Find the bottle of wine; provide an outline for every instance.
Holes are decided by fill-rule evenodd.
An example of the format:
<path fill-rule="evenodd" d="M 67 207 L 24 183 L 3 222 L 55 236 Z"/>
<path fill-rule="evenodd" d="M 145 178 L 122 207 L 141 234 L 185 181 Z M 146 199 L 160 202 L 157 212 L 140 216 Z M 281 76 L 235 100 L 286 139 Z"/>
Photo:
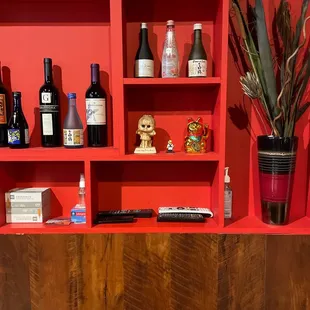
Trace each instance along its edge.
<path fill-rule="evenodd" d="M 175 33 L 175 25 L 173 20 L 169 20 L 167 21 L 167 25 L 166 36 L 164 46 L 162 57 L 162 77 L 165 78 L 172 78 L 179 77 L 179 57 Z"/>
<path fill-rule="evenodd" d="M 202 24 L 194 24 L 194 42 L 189 56 L 188 65 L 188 77 L 206 77 L 207 75 L 207 55 L 204 48 L 202 41 Z"/>
<path fill-rule="evenodd" d="M 150 78 L 154 77 L 154 58 L 148 42 L 148 32 L 147 23 L 141 23 L 140 38 L 140 45 L 136 54 L 135 61 L 135 77 L 140 78 Z"/>
<path fill-rule="evenodd" d="M 0 69 L 0 147 L 4 147 L 8 145 L 8 136 L 7 129 L 8 123 L 7 125 L 8 119 L 8 94 L 2 82 L 1 75 L 1 66 Z"/>
<path fill-rule="evenodd" d="M 88 147 L 103 147 L 107 146 L 108 132 L 107 128 L 106 105 L 106 93 L 102 87 L 100 83 L 99 64 L 91 64 L 91 83 L 90 87 L 86 90 L 86 113 L 87 121 L 88 143 Z"/>
<path fill-rule="evenodd" d="M 39 93 L 40 99 L 40 108 L 41 130 L 41 139 L 43 147 L 55 147 L 60 146 L 60 127 L 59 104 L 59 94 L 57 89 L 53 83 L 52 66 L 52 59 L 48 58 L 44 58 L 44 75 L 45 81 L 44 85 L 40 89 Z"/>
<path fill-rule="evenodd" d="M 7 131 L 8 137 L 8 144 L 10 148 L 29 148 L 29 128 L 25 117 L 22 110 L 21 99 L 21 92 L 13 92 L 13 112 L 9 122 Z"/>
<path fill-rule="evenodd" d="M 64 146 L 67 148 L 82 148 L 84 144 L 83 131 L 83 126 L 80 118 L 77 111 L 76 106 L 76 94 L 74 93 L 69 93 L 68 96 L 68 112 L 65 119 L 64 123 L 63 132 L 63 136 Z"/>

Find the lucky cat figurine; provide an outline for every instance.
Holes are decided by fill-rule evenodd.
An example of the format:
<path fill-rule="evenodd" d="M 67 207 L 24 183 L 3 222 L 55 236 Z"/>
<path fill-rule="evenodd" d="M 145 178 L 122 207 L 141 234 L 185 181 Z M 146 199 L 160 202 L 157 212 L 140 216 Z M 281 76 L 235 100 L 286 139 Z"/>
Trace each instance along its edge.
<path fill-rule="evenodd" d="M 209 133 L 209 127 L 207 124 L 203 124 L 203 120 L 200 116 L 195 122 L 193 118 L 188 118 L 187 131 L 187 135 L 185 138 L 184 149 L 185 147 L 185 152 L 190 153 L 203 153 L 207 152 L 206 147 L 206 140 L 208 139 Z"/>

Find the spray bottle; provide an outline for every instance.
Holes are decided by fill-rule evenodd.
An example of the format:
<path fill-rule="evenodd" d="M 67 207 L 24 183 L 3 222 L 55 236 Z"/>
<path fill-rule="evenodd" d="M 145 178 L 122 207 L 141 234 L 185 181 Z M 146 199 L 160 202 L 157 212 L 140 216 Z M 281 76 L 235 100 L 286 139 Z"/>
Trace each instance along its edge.
<path fill-rule="evenodd" d="M 225 219 L 229 219 L 232 218 L 232 190 L 230 186 L 230 177 L 228 173 L 229 171 L 229 167 L 226 167 L 225 170 L 225 176 L 224 180 L 225 184 L 224 191 L 224 217 Z"/>

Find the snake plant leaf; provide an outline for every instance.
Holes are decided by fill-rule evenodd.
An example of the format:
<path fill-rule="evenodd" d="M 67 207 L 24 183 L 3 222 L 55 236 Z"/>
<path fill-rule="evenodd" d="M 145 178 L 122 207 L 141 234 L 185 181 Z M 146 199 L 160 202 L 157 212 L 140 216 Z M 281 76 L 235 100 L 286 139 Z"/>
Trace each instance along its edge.
<path fill-rule="evenodd" d="M 307 110 L 310 106 L 310 102 L 308 102 L 304 104 L 298 111 L 296 117 L 296 122 L 298 121 Z"/>
<path fill-rule="evenodd" d="M 271 49 L 271 45 L 269 41 L 267 30 L 264 8 L 263 5 L 262 0 L 256 0 L 255 11 L 256 12 L 257 28 L 258 43 L 261 63 L 262 63 L 262 67 L 267 87 L 269 102 L 272 108 L 272 112 L 274 119 L 278 114 L 279 112 L 276 106 L 278 94 L 277 93 L 277 85 L 273 66 L 273 62 Z M 280 134 L 282 133 L 282 125 L 277 121 L 277 128 Z"/>

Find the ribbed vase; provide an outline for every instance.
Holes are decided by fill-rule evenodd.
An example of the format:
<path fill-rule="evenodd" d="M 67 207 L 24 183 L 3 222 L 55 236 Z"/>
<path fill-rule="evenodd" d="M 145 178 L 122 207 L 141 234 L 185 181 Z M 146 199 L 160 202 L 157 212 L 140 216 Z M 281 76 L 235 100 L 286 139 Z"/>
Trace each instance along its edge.
<path fill-rule="evenodd" d="M 258 147 L 259 174 L 262 214 L 262 218 L 265 223 L 276 225 L 284 225 L 288 223 L 290 204 L 292 189 L 293 179 L 295 171 L 296 159 L 296 155 L 298 144 L 298 137 L 285 138 L 270 136 L 259 136 L 257 141 Z"/>

